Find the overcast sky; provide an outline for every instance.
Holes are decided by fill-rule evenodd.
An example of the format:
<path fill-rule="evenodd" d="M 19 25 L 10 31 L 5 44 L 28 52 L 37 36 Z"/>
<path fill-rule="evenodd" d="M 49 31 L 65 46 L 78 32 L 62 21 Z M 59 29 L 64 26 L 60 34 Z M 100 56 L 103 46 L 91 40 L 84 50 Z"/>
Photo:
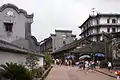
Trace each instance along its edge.
<path fill-rule="evenodd" d="M 74 35 L 75 34 L 76 34 L 78 38 L 78 36 L 80 33 L 80 29 L 77 27 L 79 26 L 86 20 L 91 12 L 92 7 L 97 9 L 95 10 L 101 13 L 120 13 L 120 0 L 0 0 L 0 5 L 2 5 L 6 3 L 11 3 L 16 5 L 16 6 L 25 10 L 29 13 L 28 14 L 34 13 L 34 21 L 32 25 L 32 35 L 33 35 L 38 39 L 36 40 L 40 41 L 50 36 L 50 33 L 54 33 L 55 29 L 59 29 L 72 30 Z"/>

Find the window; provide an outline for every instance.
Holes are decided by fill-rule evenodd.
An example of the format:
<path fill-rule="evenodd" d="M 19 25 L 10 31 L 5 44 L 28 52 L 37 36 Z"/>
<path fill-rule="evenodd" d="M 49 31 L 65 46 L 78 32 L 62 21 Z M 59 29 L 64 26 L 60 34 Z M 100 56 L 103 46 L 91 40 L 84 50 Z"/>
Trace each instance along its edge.
<path fill-rule="evenodd" d="M 100 36 L 97 36 L 97 41 L 100 41 Z"/>
<path fill-rule="evenodd" d="M 112 28 L 112 32 L 115 32 L 115 28 Z"/>
<path fill-rule="evenodd" d="M 5 27 L 5 31 L 8 32 L 12 32 L 13 23 L 4 23 Z"/>
<path fill-rule="evenodd" d="M 97 24 L 99 24 L 99 20 L 96 20 Z"/>
<path fill-rule="evenodd" d="M 84 32 L 85 28 L 85 26 L 83 30 Z"/>
<path fill-rule="evenodd" d="M 65 40 L 64 42 L 63 40 L 63 44 L 66 44 Z"/>
<path fill-rule="evenodd" d="M 111 22 L 110 21 L 110 19 L 107 19 L 107 23 Z"/>
<path fill-rule="evenodd" d="M 107 32 L 110 32 L 110 28 L 107 28 Z"/>
<path fill-rule="evenodd" d="M 88 30 L 87 33 L 86 31 L 87 35 L 89 35 Z"/>
<path fill-rule="evenodd" d="M 116 23 L 116 20 L 114 19 L 112 19 L 112 23 Z"/>

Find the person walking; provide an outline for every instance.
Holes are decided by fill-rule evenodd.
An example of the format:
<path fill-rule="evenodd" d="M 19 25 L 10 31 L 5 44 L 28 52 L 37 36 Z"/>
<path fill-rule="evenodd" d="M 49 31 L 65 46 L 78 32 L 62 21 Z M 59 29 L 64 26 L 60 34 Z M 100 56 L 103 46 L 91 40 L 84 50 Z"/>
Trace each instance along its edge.
<path fill-rule="evenodd" d="M 70 58 L 69 62 L 69 66 L 72 66 L 72 62 L 73 62 Z"/>
<path fill-rule="evenodd" d="M 111 72 L 112 66 L 112 64 L 109 60 L 108 63 L 108 68 L 109 72 Z"/>
<path fill-rule="evenodd" d="M 68 62 L 66 58 L 65 60 L 65 66 L 67 66 L 67 62 Z"/>
<path fill-rule="evenodd" d="M 89 69 L 89 61 L 85 61 L 85 67 L 88 72 Z"/>
<path fill-rule="evenodd" d="M 62 64 L 62 60 L 60 58 L 59 60 L 59 64 L 61 67 Z"/>
<path fill-rule="evenodd" d="M 80 69 L 80 71 L 83 66 L 83 61 L 80 60 L 79 63 L 79 68 L 77 69 Z"/>
<path fill-rule="evenodd" d="M 54 63 L 55 66 L 57 62 L 55 58 Z"/>
<path fill-rule="evenodd" d="M 90 62 L 92 71 L 93 71 L 95 67 L 95 63 L 96 62 L 92 61 Z"/>
<path fill-rule="evenodd" d="M 83 64 L 82 65 L 84 71 L 85 69 L 85 61 L 83 59 Z"/>

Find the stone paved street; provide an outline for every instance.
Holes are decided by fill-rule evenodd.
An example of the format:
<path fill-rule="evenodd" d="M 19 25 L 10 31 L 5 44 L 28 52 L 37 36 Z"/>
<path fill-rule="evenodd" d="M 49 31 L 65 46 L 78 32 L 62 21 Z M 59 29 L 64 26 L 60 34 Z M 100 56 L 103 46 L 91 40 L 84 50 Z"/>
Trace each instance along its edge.
<path fill-rule="evenodd" d="M 48 75 L 45 80 L 116 80 L 116 79 L 103 74 L 95 71 L 88 71 L 88 73 L 85 71 L 81 71 L 77 69 L 79 68 L 75 67 L 61 66 L 54 66 Z"/>

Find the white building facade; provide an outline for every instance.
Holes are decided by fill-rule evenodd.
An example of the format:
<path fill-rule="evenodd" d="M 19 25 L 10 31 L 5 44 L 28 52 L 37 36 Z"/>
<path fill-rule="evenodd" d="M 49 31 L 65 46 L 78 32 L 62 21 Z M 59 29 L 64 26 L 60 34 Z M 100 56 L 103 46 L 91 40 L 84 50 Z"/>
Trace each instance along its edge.
<path fill-rule="evenodd" d="M 118 32 L 120 32 L 120 14 L 98 14 L 94 16 L 89 16 L 89 18 L 80 26 L 78 27 L 81 28 L 82 31 L 80 35 L 82 38 L 86 38 L 92 41 L 99 41 L 103 40 L 102 33 L 104 32 L 109 34 L 110 33 L 114 34 Z"/>
<path fill-rule="evenodd" d="M 33 14 L 29 15 L 28 16 L 27 12 L 22 9 L 20 9 L 14 5 L 12 4 L 4 4 L 4 5 L 0 7 L 0 40 L 3 40 L 9 42 L 15 41 L 21 38 L 24 38 L 30 34 L 31 34 L 31 28 L 30 24 L 31 25 L 33 21 Z M 30 31 L 25 31 L 28 30 Z M 28 26 L 29 24 L 29 28 Z"/>
<path fill-rule="evenodd" d="M 33 36 L 32 37 L 31 30 L 31 25 L 33 22 L 33 14 L 31 14 L 29 15 L 25 10 L 21 9 L 20 9 L 16 6 L 13 4 L 7 3 L 9 4 L 5 4 L 0 7 L 0 40 L 2 40 L 16 45 L 19 46 L 26 48 L 32 51 L 39 52 L 40 52 L 40 46 L 38 41 L 37 43 L 37 39 Z"/>
<path fill-rule="evenodd" d="M 25 64 L 26 58 L 29 55 L 27 54 L 32 54 L 36 53 L 36 54 L 40 55 L 39 58 L 39 66 L 43 66 L 43 62 L 44 58 L 39 52 L 40 52 L 40 46 L 35 37 L 31 35 L 31 25 L 33 22 L 33 14 L 29 15 L 28 15 L 26 11 L 22 9 L 20 9 L 16 6 L 12 4 L 8 3 L 9 4 L 5 4 L 0 7 L 0 64 L 3 64 L 7 62 L 12 62 L 21 64 Z"/>

